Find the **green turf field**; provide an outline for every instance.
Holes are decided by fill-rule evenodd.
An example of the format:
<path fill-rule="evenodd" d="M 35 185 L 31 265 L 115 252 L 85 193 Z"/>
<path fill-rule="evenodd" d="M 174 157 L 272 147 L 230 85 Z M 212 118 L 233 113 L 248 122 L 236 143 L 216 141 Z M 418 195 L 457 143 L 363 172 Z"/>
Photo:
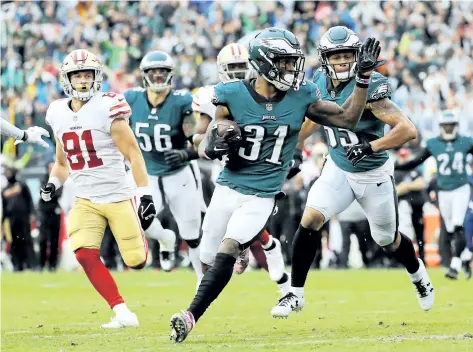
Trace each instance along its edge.
<path fill-rule="evenodd" d="M 105 331 L 98 328 L 112 316 L 111 311 L 89 284 L 84 274 L 78 272 L 52 274 L 26 273 L 20 274 L 2 273 L 2 351 L 137 351 L 209 351 L 213 350 L 230 351 L 360 351 L 364 352 L 375 351 L 473 351 L 473 281 L 467 282 L 463 279 L 456 282 L 445 281 L 442 270 L 430 270 L 436 292 L 436 304 L 431 312 L 425 313 L 419 307 L 413 290 L 404 271 L 398 270 L 385 271 L 365 270 L 312 272 L 306 290 L 306 306 L 303 311 L 284 320 L 275 320 L 269 314 L 271 308 L 277 300 L 277 287 L 269 279 L 265 272 L 249 272 L 239 277 L 235 276 L 225 292 L 212 306 L 183 344 L 177 345 L 169 341 L 169 319 L 172 314 L 188 306 L 195 290 L 195 275 L 189 271 L 178 271 L 170 274 L 148 270 L 141 272 L 126 272 L 115 274 L 122 294 L 133 311 L 137 313 L 141 324 L 140 328 Z"/>

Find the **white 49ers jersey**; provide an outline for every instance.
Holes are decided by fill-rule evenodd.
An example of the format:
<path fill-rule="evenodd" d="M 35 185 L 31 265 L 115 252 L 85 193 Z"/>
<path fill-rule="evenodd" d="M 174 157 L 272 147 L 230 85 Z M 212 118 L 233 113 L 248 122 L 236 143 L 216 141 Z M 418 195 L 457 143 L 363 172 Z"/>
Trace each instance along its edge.
<path fill-rule="evenodd" d="M 77 197 L 88 199 L 93 202 L 99 204 L 124 201 L 132 198 L 134 194 L 134 186 L 127 180 L 124 157 L 120 152 L 113 140 L 110 131 L 113 120 L 120 118 L 128 120 L 131 114 L 131 109 L 122 94 L 97 92 L 78 112 L 73 112 L 69 106 L 69 99 L 60 99 L 51 103 L 46 114 L 46 121 L 51 127 L 55 136 L 60 142 L 68 162 L 71 177 L 75 185 Z"/>
<path fill-rule="evenodd" d="M 214 86 L 205 86 L 198 89 L 198 90 L 193 97 L 193 101 L 192 106 L 194 112 L 203 113 L 211 117 L 213 121 L 215 118 L 216 106 L 210 101 L 214 93 Z"/>

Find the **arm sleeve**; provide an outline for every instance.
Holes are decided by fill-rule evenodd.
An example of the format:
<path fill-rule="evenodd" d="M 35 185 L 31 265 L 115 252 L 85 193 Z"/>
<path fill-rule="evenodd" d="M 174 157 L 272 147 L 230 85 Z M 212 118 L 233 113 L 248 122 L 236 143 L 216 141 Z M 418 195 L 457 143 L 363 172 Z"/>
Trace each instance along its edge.
<path fill-rule="evenodd" d="M 24 136 L 25 132 L 2 118 L 0 118 L 1 124 L 0 128 L 1 130 L 1 135 L 12 137 L 17 140 L 21 140 Z"/>
<path fill-rule="evenodd" d="M 129 119 L 131 115 L 131 108 L 127 102 L 122 94 L 117 94 L 112 98 L 104 97 L 110 99 L 114 99 L 113 100 L 108 111 L 108 118 L 106 126 L 107 132 L 110 133 L 112 122 L 116 119 L 125 119 L 127 123 L 129 123 Z"/>
<path fill-rule="evenodd" d="M 405 163 L 401 164 L 396 163 L 395 169 L 403 171 L 412 169 L 418 166 L 423 163 L 426 159 L 430 157 L 431 155 L 430 151 L 426 148 L 423 148 L 413 159 Z"/>
<path fill-rule="evenodd" d="M 211 100 L 212 104 L 216 106 L 221 105 L 227 106 L 227 103 L 225 91 L 225 85 L 224 83 L 220 83 L 215 86 L 213 94 Z"/>

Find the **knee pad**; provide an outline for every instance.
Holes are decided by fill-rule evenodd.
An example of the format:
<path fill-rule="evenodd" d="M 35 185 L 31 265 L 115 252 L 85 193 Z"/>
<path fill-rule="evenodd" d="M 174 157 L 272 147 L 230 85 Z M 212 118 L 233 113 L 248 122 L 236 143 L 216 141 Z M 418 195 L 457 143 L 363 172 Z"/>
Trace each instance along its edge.
<path fill-rule="evenodd" d="M 126 265 L 131 268 L 139 270 L 145 267 L 147 259 L 147 251 L 142 249 L 138 249 L 130 250 L 129 250 L 121 254 Z"/>
<path fill-rule="evenodd" d="M 189 247 L 192 248 L 197 248 L 199 246 L 201 239 L 201 237 L 197 238 L 199 239 L 189 240 L 185 240 Z"/>

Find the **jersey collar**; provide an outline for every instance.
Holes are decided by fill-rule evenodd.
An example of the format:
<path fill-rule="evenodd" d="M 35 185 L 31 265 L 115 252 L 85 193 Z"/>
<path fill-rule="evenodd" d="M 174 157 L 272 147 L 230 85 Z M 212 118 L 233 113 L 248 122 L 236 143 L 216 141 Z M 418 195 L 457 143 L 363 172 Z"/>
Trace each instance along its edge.
<path fill-rule="evenodd" d="M 250 94 L 256 102 L 260 104 L 269 103 L 278 103 L 282 101 L 285 96 L 287 92 L 288 91 L 282 91 L 278 90 L 276 95 L 272 98 L 269 99 L 258 94 L 255 89 L 254 86 L 255 79 L 251 79 L 253 80 L 244 80 L 242 81 L 245 86 L 248 90 Z"/>
<path fill-rule="evenodd" d="M 340 94 L 340 93 L 351 81 L 351 79 L 347 81 L 343 82 L 339 82 L 341 83 L 336 87 L 333 86 L 332 81 L 327 75 L 326 78 L 326 88 L 331 98 L 335 98 L 336 96 Z"/>

